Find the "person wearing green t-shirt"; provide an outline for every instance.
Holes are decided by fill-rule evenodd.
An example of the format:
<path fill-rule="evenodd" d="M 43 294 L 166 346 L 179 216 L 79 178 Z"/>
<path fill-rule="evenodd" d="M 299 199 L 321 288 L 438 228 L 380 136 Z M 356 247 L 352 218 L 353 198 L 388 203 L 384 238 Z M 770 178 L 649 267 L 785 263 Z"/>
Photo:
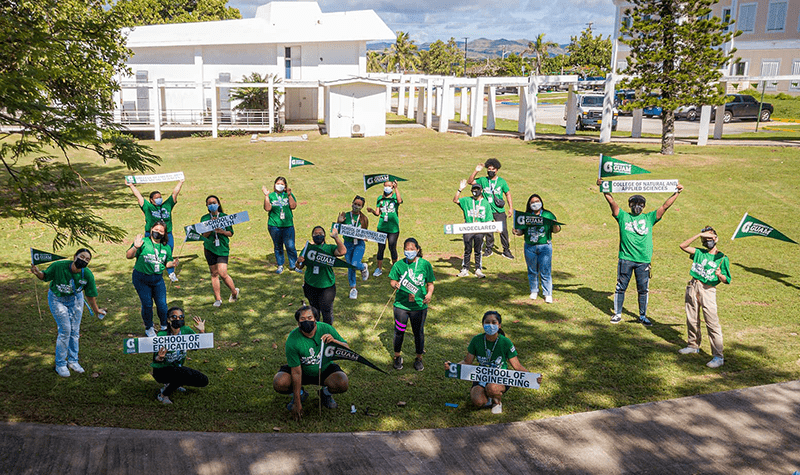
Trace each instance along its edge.
<path fill-rule="evenodd" d="M 541 226 L 531 226 L 524 230 L 513 229 L 513 234 L 525 237 L 524 252 L 527 266 L 530 294 L 530 299 L 535 300 L 538 296 L 540 277 L 545 303 L 553 303 L 551 271 L 552 267 L 552 234 L 560 232 L 561 225 L 545 224 Z M 537 194 L 533 194 L 529 197 L 525 212 L 556 221 L 555 215 L 548 210 L 544 209 L 541 197 Z"/>
<path fill-rule="evenodd" d="M 610 193 L 605 192 L 604 196 L 610 206 L 612 215 L 618 222 L 620 236 L 617 275 L 617 281 L 614 298 L 614 314 L 610 321 L 613 325 L 622 322 L 622 314 L 625 293 L 632 275 L 635 274 L 638 294 L 639 314 L 639 322 L 646 326 L 651 326 L 652 322 L 647 316 L 648 291 L 653 250 L 653 226 L 660 221 L 666 211 L 670 208 L 684 188 L 681 184 L 677 184 L 677 191 L 673 194 L 656 210 L 642 215 L 646 202 L 645 198 L 640 195 L 632 195 L 628 201 L 631 212 L 626 212 L 619 207 Z M 603 179 L 598 179 L 597 184 L 602 187 Z"/>
<path fill-rule="evenodd" d="M 468 352 L 460 364 L 472 365 L 477 358 L 478 366 L 506 369 L 510 366 L 517 371 L 529 371 L 519 362 L 517 350 L 514 345 L 506 336 L 502 328 L 502 316 L 496 311 L 487 311 L 481 321 L 485 332 L 472 338 L 468 346 Z M 491 407 L 492 414 L 502 414 L 502 397 L 509 387 L 501 384 L 476 382 L 472 386 L 470 393 L 470 399 L 476 407 Z M 446 361 L 444 365 L 446 371 L 450 370 L 451 361 Z M 540 385 L 542 381 L 541 375 L 537 380 Z"/>
<path fill-rule="evenodd" d="M 268 214 L 268 231 L 273 241 L 275 255 L 277 267 L 276 274 L 282 274 L 285 262 L 284 247 L 289 260 L 289 268 L 292 269 L 296 267 L 297 254 L 295 246 L 295 230 L 293 220 L 293 212 L 297 206 L 296 199 L 288 185 L 285 177 L 280 176 L 275 179 L 272 193 L 266 186 L 262 186 L 262 191 L 264 195 L 264 209 Z"/>
<path fill-rule="evenodd" d="M 230 290 L 231 294 L 228 301 L 232 303 L 237 301 L 240 295 L 240 289 L 236 288 L 233 280 L 228 273 L 228 261 L 230 249 L 229 244 L 229 238 L 235 233 L 232 225 L 227 227 L 213 230 L 202 234 L 204 245 L 204 255 L 210 271 L 212 288 L 215 300 L 213 307 L 221 307 L 221 302 L 220 278 Z M 226 216 L 222 209 L 219 197 L 210 194 L 206 199 L 206 207 L 210 212 L 200 218 L 202 222 Z"/>
<path fill-rule="evenodd" d="M 322 315 L 323 323 L 332 324 L 333 320 L 333 302 L 336 295 L 335 276 L 333 270 L 333 263 L 335 258 L 345 255 L 346 248 L 336 229 L 332 229 L 331 236 L 336 244 L 325 244 L 325 229 L 317 225 L 312 231 L 312 238 L 313 244 L 307 243 L 304 255 L 298 257 L 297 266 L 305 267 L 303 291 L 306 298 L 311 306 L 319 310 Z"/>
<path fill-rule="evenodd" d="M 173 223 L 172 220 L 172 211 L 177 202 L 178 196 L 185 180 L 179 180 L 169 197 L 165 201 L 159 191 L 152 191 L 149 195 L 149 200 L 145 200 L 142 195 L 136 187 L 134 183 L 125 183 L 129 187 L 136 198 L 139 206 L 145 217 L 145 237 L 149 237 L 150 228 L 158 221 L 162 221 L 166 224 L 166 229 L 168 244 L 174 253 Z M 167 269 L 168 275 L 172 282 L 177 282 L 178 278 L 174 268 Z"/>
<path fill-rule="evenodd" d="M 507 218 L 513 217 L 513 204 L 507 180 L 497 175 L 502 163 L 495 158 L 490 158 L 483 164 L 478 164 L 467 181 L 469 185 L 477 184 L 481 185 L 484 198 L 490 203 L 491 211 L 491 218 L 487 221 L 499 221 L 503 223 L 503 227 L 500 233 L 500 239 L 503 250 L 502 256 L 511 259 L 515 259 L 510 250 L 510 245 L 507 222 Z M 483 244 L 483 256 L 487 257 L 492 254 L 495 241 L 494 234 L 488 233 Z M 487 171 L 487 177 L 476 178 L 476 175 L 485 167 Z"/>
<path fill-rule="evenodd" d="M 395 323 L 393 368 L 398 370 L 403 368 L 403 360 L 401 353 L 405 332 L 410 321 L 415 341 L 416 358 L 413 367 L 418 371 L 422 371 L 424 367 L 422 359 L 424 352 L 424 326 L 427 314 L 428 305 L 431 300 L 434 289 L 435 277 L 430 263 L 422 257 L 422 250 L 415 238 L 411 237 L 404 241 L 404 258 L 393 265 L 389 275 L 390 285 L 397 290 L 393 310 Z"/>
<path fill-rule="evenodd" d="M 377 199 L 376 208 L 367 207 L 367 212 L 371 213 L 379 217 L 377 226 L 377 230 L 387 234 L 386 243 L 382 244 L 378 243 L 378 249 L 376 259 L 376 268 L 373 274 L 376 277 L 382 275 L 382 267 L 385 251 L 388 243 L 392 264 L 398 262 L 397 242 L 399 235 L 399 207 L 403 202 L 398 189 L 397 181 L 384 183 L 383 194 Z"/>
<path fill-rule="evenodd" d="M 292 394 L 292 400 L 286 405 L 295 420 L 300 420 L 303 414 L 303 402 L 309 397 L 302 385 L 320 385 L 319 395 L 322 405 L 332 410 L 338 406 L 331 394 L 347 392 L 349 385 L 348 377 L 336 363 L 323 360 L 320 368 L 323 344 L 334 343 L 349 349 L 348 344 L 331 325 L 319 321 L 321 315 L 315 306 L 301 306 L 294 315 L 298 325 L 288 336 L 285 347 L 287 364 L 281 366 L 273 381 L 274 390 L 281 394 Z"/>
<path fill-rule="evenodd" d="M 85 373 L 78 360 L 80 331 L 84 299 L 101 320 L 106 315 L 106 309 L 98 307 L 96 299 L 98 294 L 93 273 L 87 268 L 93 256 L 87 248 L 80 248 L 74 255 L 72 261 L 55 261 L 43 272 L 35 265 L 31 265 L 31 272 L 39 279 L 49 283 L 48 303 L 57 326 L 57 337 L 55 351 L 55 369 L 58 375 L 64 377 L 70 377 L 70 369 L 78 373 Z"/>
<path fill-rule="evenodd" d="M 452 201 L 459 206 L 464 215 L 465 223 L 491 222 L 491 206 L 488 201 L 483 195 L 481 185 L 476 183 L 471 186 L 471 197 L 460 198 L 461 191 L 466 187 L 467 180 L 461 180 L 459 187 Z M 458 276 L 463 277 L 469 275 L 469 269 L 470 255 L 474 252 L 475 264 L 476 268 L 475 273 L 476 277 L 480 278 L 484 278 L 485 276 L 482 270 L 482 253 L 481 249 L 485 233 L 463 233 L 464 251 L 464 256 L 462 262 L 462 269 Z"/>
<path fill-rule="evenodd" d="M 729 285 L 731 281 L 729 258 L 717 248 L 718 237 L 716 231 L 711 226 L 705 226 L 700 233 L 679 244 L 681 249 L 692 257 L 693 261 L 690 273 L 692 278 L 686 286 L 685 303 L 687 318 L 688 346 L 678 351 L 682 354 L 698 353 L 702 338 L 700 328 L 700 313 L 701 309 L 705 321 L 713 357 L 706 365 L 711 368 L 718 368 L 724 364 L 722 331 L 717 312 L 716 287 L 721 282 Z M 699 238 L 706 249 L 695 248 L 690 244 Z"/>
<path fill-rule="evenodd" d="M 177 265 L 177 259 L 173 260 L 172 249 L 168 246 L 166 234 L 166 226 L 161 220 L 153 225 L 150 231 L 150 236 L 146 238 L 142 235 L 137 235 L 132 246 L 126 251 L 126 258 L 136 260 L 132 274 L 132 282 L 140 299 L 141 305 L 141 313 L 145 329 L 145 334 L 149 337 L 157 336 L 153 326 L 153 312 L 152 308 L 154 301 L 161 326 L 159 330 L 166 330 L 167 318 L 166 288 L 163 277 L 163 270 Z"/>
<path fill-rule="evenodd" d="M 160 347 L 153 357 L 152 367 L 154 380 L 164 385 L 157 394 L 157 400 L 165 404 L 172 404 L 170 397 L 176 390 L 185 391 L 184 386 L 201 387 L 207 386 L 209 382 L 208 377 L 200 371 L 184 366 L 188 350 L 177 349 L 168 351 L 166 347 Z M 185 311 L 180 307 L 173 307 L 168 310 L 168 329 L 158 332 L 157 336 L 196 334 L 194 330 L 185 325 Z M 199 333 L 205 333 L 205 321 L 195 315 L 194 322 Z"/>
<path fill-rule="evenodd" d="M 348 268 L 348 282 L 350 286 L 349 299 L 357 299 L 358 293 L 356 286 L 356 269 L 360 270 L 362 280 L 366 281 L 369 275 L 367 263 L 361 263 L 365 252 L 365 240 L 344 236 L 343 240 L 346 248 L 345 261 L 355 268 Z M 351 204 L 351 211 L 344 212 L 340 212 L 337 218 L 337 223 L 353 226 L 357 228 L 367 229 L 369 222 L 368 218 L 362 211 L 365 201 L 363 197 L 356 195 Z"/>

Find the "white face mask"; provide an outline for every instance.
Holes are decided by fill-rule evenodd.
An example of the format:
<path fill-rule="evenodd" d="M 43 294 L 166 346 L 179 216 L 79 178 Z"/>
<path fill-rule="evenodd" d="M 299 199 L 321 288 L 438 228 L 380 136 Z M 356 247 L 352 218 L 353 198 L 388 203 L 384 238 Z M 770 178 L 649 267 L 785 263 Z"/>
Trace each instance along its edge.
<path fill-rule="evenodd" d="M 277 183 L 279 184 L 275 184 L 275 189 L 277 192 L 281 192 L 284 191 L 285 187 L 285 185 L 281 184 Z"/>
<path fill-rule="evenodd" d="M 542 209 L 542 203 L 537 201 L 538 202 L 532 202 L 531 204 L 531 208 L 533 211 L 537 211 L 541 209 Z"/>
<path fill-rule="evenodd" d="M 392 193 L 393 192 L 393 188 L 389 186 L 385 187 L 384 188 L 384 193 L 387 194 L 387 195 Z"/>

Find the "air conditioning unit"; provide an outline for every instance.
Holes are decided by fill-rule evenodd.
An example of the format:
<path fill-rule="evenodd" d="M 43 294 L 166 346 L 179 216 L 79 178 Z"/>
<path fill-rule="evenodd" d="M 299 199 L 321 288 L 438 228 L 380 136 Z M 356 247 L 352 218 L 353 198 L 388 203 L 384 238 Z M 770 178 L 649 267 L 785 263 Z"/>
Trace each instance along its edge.
<path fill-rule="evenodd" d="M 364 137 L 365 133 L 365 128 L 363 124 L 352 124 L 351 127 L 351 137 Z"/>

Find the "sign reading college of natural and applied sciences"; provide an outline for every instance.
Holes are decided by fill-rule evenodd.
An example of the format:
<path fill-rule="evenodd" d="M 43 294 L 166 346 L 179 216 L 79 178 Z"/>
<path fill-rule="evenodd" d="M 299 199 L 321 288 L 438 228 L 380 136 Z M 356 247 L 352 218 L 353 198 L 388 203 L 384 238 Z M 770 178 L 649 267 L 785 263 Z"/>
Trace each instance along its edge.
<path fill-rule="evenodd" d="M 312 162 L 289 155 L 289 165 L 290 171 L 292 168 L 309 165 L 315 165 Z"/>
<path fill-rule="evenodd" d="M 60 260 L 67 259 L 67 258 L 48 252 L 30 248 L 31 254 L 31 261 L 32 265 L 37 265 L 54 261 Z"/>
<path fill-rule="evenodd" d="M 236 213 L 213 219 L 193 225 L 195 232 L 201 234 L 216 230 L 217 229 L 224 229 L 224 228 L 249 221 L 248 211 L 244 211 L 242 212 Z"/>
<path fill-rule="evenodd" d="M 754 236 L 758 236 L 767 237 L 783 241 L 797 244 L 798 243 L 778 231 L 773 227 L 745 213 L 731 239 L 732 240 L 739 238 Z"/>
<path fill-rule="evenodd" d="M 183 172 L 175 172 L 173 173 L 151 175 L 129 176 L 125 176 L 126 183 L 138 184 L 142 184 L 166 182 L 186 180 Z"/>
<path fill-rule="evenodd" d="M 619 180 L 615 181 L 603 181 L 600 187 L 600 192 L 607 193 L 673 193 L 677 191 L 678 180 Z"/>
<path fill-rule="evenodd" d="M 209 349 L 214 347 L 214 338 L 213 333 L 198 333 L 194 334 L 186 334 L 133 338 L 125 339 L 123 345 L 124 354 L 154 353 L 159 351 L 164 346 L 168 351 L 179 350 L 186 350 Z"/>
<path fill-rule="evenodd" d="M 626 176 L 636 174 L 641 174 L 650 173 L 650 172 L 633 164 L 601 154 L 600 157 L 599 174 L 599 178 L 622 176 Z"/>
<path fill-rule="evenodd" d="M 332 227 L 337 228 L 340 235 L 346 237 L 371 241 L 381 244 L 385 244 L 387 236 L 386 233 L 360 228 L 354 226 L 341 223 L 333 223 Z"/>
<path fill-rule="evenodd" d="M 467 223 L 461 223 L 444 225 L 444 234 L 461 234 L 484 233 L 502 232 L 503 227 L 503 223 L 498 221 L 491 222 Z"/>
<path fill-rule="evenodd" d="M 514 229 L 525 229 L 529 227 L 549 225 L 563 225 L 563 223 L 538 215 L 531 213 L 525 213 L 514 210 Z"/>
<path fill-rule="evenodd" d="M 475 382 L 497 384 L 509 386 L 533 389 L 539 389 L 539 384 L 537 380 L 542 374 L 514 370 L 462 364 L 451 363 L 449 371 L 445 371 L 445 376 L 449 378 L 455 378 Z"/>
<path fill-rule="evenodd" d="M 368 190 L 370 187 L 387 182 L 398 181 L 406 181 L 408 180 L 389 174 L 374 174 L 370 175 L 364 175 L 364 191 Z"/>

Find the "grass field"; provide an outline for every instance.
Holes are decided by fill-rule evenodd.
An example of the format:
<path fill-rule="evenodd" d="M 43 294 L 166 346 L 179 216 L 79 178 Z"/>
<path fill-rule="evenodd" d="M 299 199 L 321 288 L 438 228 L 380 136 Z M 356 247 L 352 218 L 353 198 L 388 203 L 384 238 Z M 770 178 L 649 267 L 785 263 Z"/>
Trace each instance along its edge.
<path fill-rule="evenodd" d="M 436 133 L 423 129 L 391 130 L 387 137 L 345 140 L 310 134 L 307 143 L 249 143 L 248 137 L 175 139 L 149 143 L 164 160 L 159 172 L 185 171 L 187 179 L 175 210 L 176 241 L 182 241 L 181 226 L 199 221 L 207 194 L 218 195 L 226 212 L 249 211 L 252 221 L 237 226 L 232 242 L 231 275 L 242 292 L 241 301 L 215 309 L 201 244 L 191 243 L 175 248 L 182 258 L 179 284 L 168 287 L 168 303 L 184 305 L 188 314 L 201 316 L 215 335 L 216 349 L 192 351 L 187 365 L 205 372 L 211 380 L 209 387 L 176 395 L 168 408 L 154 400 L 159 385 L 151 377 L 148 355 L 123 355 L 122 339 L 144 335 L 138 299 L 130 281 L 132 262 L 123 257 L 134 236 L 143 230 L 142 214 L 123 182 L 124 168 L 87 156 L 77 158 L 76 168 L 94 187 L 85 194 L 104 218 L 127 229 L 130 237 L 121 244 L 96 243 L 91 266 L 97 277 L 101 303 L 110 313 L 102 322 L 84 314 L 80 356 L 87 373 L 60 379 L 53 370 L 56 328 L 46 304 L 46 286 L 28 273 L 29 246 L 48 250 L 53 236 L 41 224 L 0 216 L 6 251 L 0 281 L 5 300 L 0 339 L 0 416 L 3 420 L 152 429 L 265 432 L 275 429 L 296 432 L 387 430 L 464 426 L 542 418 L 796 379 L 800 373 L 797 296 L 800 291 L 800 254 L 796 245 L 762 238 L 728 239 L 745 211 L 799 239 L 800 154 L 792 148 L 677 147 L 674 157 L 659 156 L 657 146 L 535 141 Z M 339 362 L 351 378 L 351 391 L 338 396 L 339 409 L 319 414 L 312 394 L 302 423 L 291 422 L 285 407 L 289 398 L 272 392 L 272 377 L 284 360 L 285 335 L 296 326 L 292 315 L 302 299 L 302 276 L 295 273 L 274 274 L 275 264 L 260 188 L 285 175 L 299 202 L 295 215 L 298 247 L 302 247 L 314 225 L 328 226 L 358 193 L 374 204 L 379 187 L 363 192 L 362 174 L 391 173 L 402 177 L 401 238 L 417 237 L 438 278 L 426 326 L 426 371 L 392 371 L 390 359 L 393 326 L 390 308 L 379 318 L 391 292 L 386 275 L 359 283 L 359 300 L 348 300 L 346 275 L 339 270 L 334 324 L 353 348 L 389 372 L 387 376 L 355 363 Z M 513 262 L 495 255 L 485 260 L 487 279 L 457 278 L 463 246 L 460 237 L 443 235 L 443 225 L 463 221 L 451 200 L 459 182 L 488 157 L 499 157 L 517 209 L 536 191 L 565 226 L 554 238 L 554 304 L 530 301 L 521 238 L 512 239 Z M 647 179 L 676 178 L 687 188 L 656 228 L 650 299 L 651 329 L 635 323 L 636 293 L 629 288 L 623 324 L 609 325 L 617 257 L 618 229 L 595 183 L 599 152 L 629 161 L 652 171 Z M 501 417 L 468 407 L 468 382 L 444 379 L 442 361 L 461 359 L 472 336 L 481 332 L 480 317 L 488 308 L 501 311 L 505 331 L 518 348 L 522 364 L 545 375 L 541 390 L 510 390 Z M 704 367 L 710 356 L 705 338 L 699 355 L 678 356 L 686 337 L 683 297 L 691 262 L 677 245 L 709 223 L 721 233 L 720 248 L 731 257 L 733 284 L 719 288 L 718 301 L 725 342 L 725 365 L 717 371 Z M 317 164 L 287 170 L 289 154 Z M 654 210 L 667 196 L 650 193 L 647 210 Z M 413 338 L 408 334 L 403 350 L 408 362 L 413 352 Z M 376 246 L 368 243 L 366 257 L 372 272 Z M 159 184 L 166 193 L 174 184 Z"/>

